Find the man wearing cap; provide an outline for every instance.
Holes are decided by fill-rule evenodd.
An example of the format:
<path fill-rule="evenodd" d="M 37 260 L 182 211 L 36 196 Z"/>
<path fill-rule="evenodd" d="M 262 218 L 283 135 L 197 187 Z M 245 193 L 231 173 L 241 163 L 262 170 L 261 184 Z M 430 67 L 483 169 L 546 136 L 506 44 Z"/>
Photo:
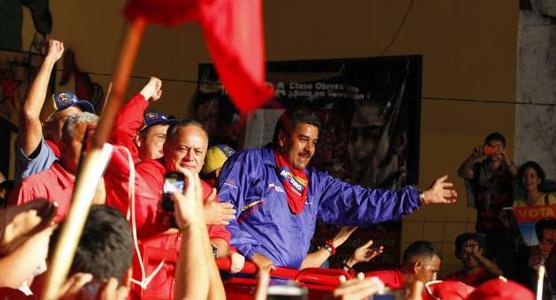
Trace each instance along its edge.
<path fill-rule="evenodd" d="M 148 82 L 141 91 L 132 97 L 120 110 L 116 118 L 114 130 L 111 136 L 110 142 L 115 145 L 121 145 L 126 147 L 130 152 L 135 163 L 147 159 L 159 159 L 164 155 L 162 150 L 168 127 L 172 120 L 158 112 L 145 112 L 148 106 L 150 101 L 157 101 L 161 98 L 162 92 L 162 84 L 161 80 L 155 77 L 150 77 Z"/>
<path fill-rule="evenodd" d="M 204 165 L 201 172 L 203 180 L 213 187 L 216 187 L 217 182 L 222 168 L 227 159 L 232 156 L 235 152 L 235 150 L 229 146 L 224 144 L 220 144 L 211 147 L 208 149 Z"/>
<path fill-rule="evenodd" d="M 62 126 L 66 118 L 72 114 L 83 111 L 94 113 L 94 107 L 88 101 L 80 100 L 72 93 L 58 93 L 53 96 L 55 111 L 41 124 L 40 114 L 44 104 L 51 72 L 55 64 L 61 57 L 64 51 L 63 43 L 55 40 L 49 40 L 47 54 L 38 72 L 22 105 L 19 118 L 19 130 L 15 152 L 16 156 L 15 173 L 15 181 L 17 182 L 28 176 L 48 169 L 60 154 L 59 146 Z"/>
<path fill-rule="evenodd" d="M 239 152 L 232 156 L 223 167 L 218 186 L 220 200 L 230 202 L 237 211 L 237 220 L 232 220 L 228 228 L 232 235 L 232 245 L 236 247 L 240 253 L 261 267 L 268 267 L 274 265 L 295 268 L 299 268 L 308 251 L 318 217 L 325 222 L 352 226 L 378 223 L 400 218 L 418 209 L 421 205 L 437 203 L 451 203 L 455 201 L 456 193 L 446 176 L 437 179 L 428 190 L 421 191 L 412 187 L 407 187 L 396 191 L 376 189 L 369 189 L 343 182 L 311 167 L 307 167 L 315 151 L 320 129 L 320 121 L 312 112 L 302 109 L 288 110 L 281 116 L 275 129 L 273 143 L 261 149 L 250 149 Z"/>

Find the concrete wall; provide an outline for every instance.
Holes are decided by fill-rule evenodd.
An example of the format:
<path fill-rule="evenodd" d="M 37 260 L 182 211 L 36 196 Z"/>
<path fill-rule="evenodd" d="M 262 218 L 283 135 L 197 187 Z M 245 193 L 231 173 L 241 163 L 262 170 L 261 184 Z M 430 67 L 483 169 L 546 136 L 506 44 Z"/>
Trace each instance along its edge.
<path fill-rule="evenodd" d="M 305 0 L 301 1 L 267 0 L 264 5 L 267 60 L 281 60 L 377 56 L 384 51 L 399 27 L 408 7 L 412 3 L 405 23 L 386 55 L 423 54 L 423 82 L 422 93 L 424 97 L 515 100 L 516 94 L 516 64 L 518 1 L 444 0 L 417 1 L 405 0 Z M 495 130 L 503 132 L 508 138 L 511 152 L 514 130 L 515 107 L 510 104 L 487 104 L 423 99 L 422 111 L 420 172 L 421 184 L 424 188 L 436 177 L 447 173 L 456 184 L 460 197 L 456 205 L 428 207 L 403 220 L 402 247 L 417 239 L 426 239 L 438 243 L 445 255 L 444 274 L 460 266 L 453 256 L 453 242 L 456 235 L 464 231 L 472 231 L 475 217 L 474 209 L 467 209 L 463 182 L 455 176 L 457 167 L 488 132 Z M 124 26 L 123 18 L 119 14 L 123 1 L 97 1 L 50 1 L 55 23 L 53 36 L 61 39 L 76 52 L 79 65 L 85 71 L 108 73 L 112 71 L 114 58 Z M 193 24 L 170 29 L 157 26 L 148 27 L 133 74 L 144 76 L 152 74 L 165 78 L 180 79 L 196 79 L 197 63 L 209 61 L 199 28 Z M 188 102 L 196 85 L 188 83 L 164 82 L 164 99 L 154 106 L 160 110 L 183 116 L 189 113 Z M 26 24 L 24 43 L 28 45 L 32 31 Z M 110 78 L 93 75 L 94 79 L 105 85 Z M 144 80 L 132 80 L 132 89 L 137 89 Z"/>

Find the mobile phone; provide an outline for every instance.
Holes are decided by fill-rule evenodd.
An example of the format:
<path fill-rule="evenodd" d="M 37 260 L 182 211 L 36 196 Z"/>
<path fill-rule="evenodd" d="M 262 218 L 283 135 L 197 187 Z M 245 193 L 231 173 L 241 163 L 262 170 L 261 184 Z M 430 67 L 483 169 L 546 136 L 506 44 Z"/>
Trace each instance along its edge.
<path fill-rule="evenodd" d="M 486 145 L 483 147 L 483 151 L 484 155 L 488 155 L 486 156 L 496 153 L 498 149 L 497 148 L 497 147 Z"/>
<path fill-rule="evenodd" d="M 169 172 L 165 174 L 163 189 L 163 198 L 161 204 L 162 208 L 166 211 L 174 211 L 174 202 L 170 199 L 170 195 L 174 192 L 183 192 L 185 187 L 185 177 L 183 173 L 177 172 Z"/>

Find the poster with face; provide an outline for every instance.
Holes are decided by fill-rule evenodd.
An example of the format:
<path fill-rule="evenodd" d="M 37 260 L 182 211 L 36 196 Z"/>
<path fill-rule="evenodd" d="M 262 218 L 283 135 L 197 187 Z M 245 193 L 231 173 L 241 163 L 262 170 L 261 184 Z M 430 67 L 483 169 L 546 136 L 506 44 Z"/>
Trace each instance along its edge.
<path fill-rule="evenodd" d="M 302 106 L 315 112 L 321 122 L 318 146 L 310 164 L 318 169 L 347 182 L 373 188 L 396 188 L 418 182 L 421 79 L 421 56 L 400 56 L 394 57 L 267 62 L 267 80 L 275 89 L 275 98 L 263 107 L 243 117 L 238 114 L 218 80 L 217 74 L 212 65 L 204 64 L 199 66 L 199 84 L 195 101 L 197 118 L 209 132 L 211 144 L 225 143 L 237 149 L 260 147 L 272 141 L 273 129 L 282 111 L 288 107 Z M 375 240 L 375 244 L 385 246 L 385 253 L 360 269 L 362 270 L 395 265 L 399 262 L 401 222 L 389 222 L 356 232 L 334 256 L 332 264 L 341 260 L 370 239 Z M 320 224 L 315 234 L 314 243 L 316 247 L 336 232 L 338 227 Z"/>

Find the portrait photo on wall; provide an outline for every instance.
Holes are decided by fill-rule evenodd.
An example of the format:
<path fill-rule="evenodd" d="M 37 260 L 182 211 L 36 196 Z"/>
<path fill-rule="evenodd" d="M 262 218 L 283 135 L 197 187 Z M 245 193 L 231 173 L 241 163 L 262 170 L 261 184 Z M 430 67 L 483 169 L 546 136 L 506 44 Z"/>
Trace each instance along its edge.
<path fill-rule="evenodd" d="M 198 88 L 194 99 L 196 119 L 204 125 L 211 138 L 211 144 L 226 144 L 236 149 L 256 148 L 271 142 L 275 125 L 282 112 L 289 107 L 302 106 L 315 112 L 322 124 L 317 149 L 311 163 L 316 168 L 342 180 L 365 187 L 382 188 L 396 188 L 418 183 L 422 56 L 394 56 L 390 57 L 288 61 L 267 62 L 266 77 L 275 90 L 275 97 L 263 107 L 241 117 L 219 82 L 217 72 L 211 64 L 200 64 L 198 72 Z M 357 230 L 329 262 L 333 265 L 370 239 L 385 247 L 384 254 L 358 268 L 362 271 L 396 265 L 399 261 L 401 226 L 400 221 L 379 224 Z M 320 223 L 313 239 L 316 246 L 339 228 Z"/>

